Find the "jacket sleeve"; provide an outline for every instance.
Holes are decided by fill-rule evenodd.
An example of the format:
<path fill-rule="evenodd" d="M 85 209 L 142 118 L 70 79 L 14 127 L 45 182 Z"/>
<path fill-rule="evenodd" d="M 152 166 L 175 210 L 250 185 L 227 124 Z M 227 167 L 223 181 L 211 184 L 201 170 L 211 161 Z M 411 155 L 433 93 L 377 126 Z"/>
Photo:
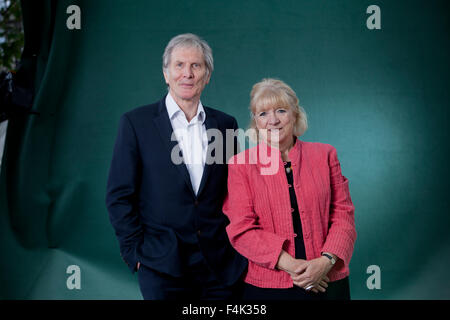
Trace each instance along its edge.
<path fill-rule="evenodd" d="M 140 177 L 141 169 L 140 159 L 136 136 L 133 128 L 127 116 L 123 115 L 120 120 L 118 134 L 116 140 L 111 163 L 107 185 L 106 204 L 109 213 L 109 217 L 119 242 L 121 257 L 128 265 L 131 271 L 134 272 L 137 264 L 136 249 L 142 237 L 142 228 L 137 209 L 138 205 L 137 200 L 137 188 Z"/>
<path fill-rule="evenodd" d="M 330 206 L 329 227 L 328 234 L 321 252 L 329 252 L 338 256 L 343 262 L 348 268 L 353 251 L 356 238 L 356 234 L 354 218 L 354 206 L 351 199 L 349 189 L 349 182 L 347 178 L 341 174 L 341 169 L 336 150 L 333 146 L 328 155 L 328 162 L 330 170 L 330 177 L 331 199 Z"/>
<path fill-rule="evenodd" d="M 230 223 L 226 229 L 231 244 L 238 252 L 249 260 L 263 267 L 271 269 L 275 269 L 280 254 L 287 239 L 281 237 L 271 232 L 265 231 L 259 223 L 257 214 L 254 212 L 253 205 L 249 183 L 245 170 L 245 166 L 241 164 L 233 164 L 237 161 L 229 161 L 231 162 L 228 166 L 228 193 L 223 206 L 223 212 L 228 216 Z"/>

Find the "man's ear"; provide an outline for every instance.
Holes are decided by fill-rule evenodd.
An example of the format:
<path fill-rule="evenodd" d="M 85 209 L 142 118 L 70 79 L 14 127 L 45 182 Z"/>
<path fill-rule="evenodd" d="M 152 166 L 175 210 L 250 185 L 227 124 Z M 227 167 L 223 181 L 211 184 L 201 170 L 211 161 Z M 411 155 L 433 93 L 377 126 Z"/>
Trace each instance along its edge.
<path fill-rule="evenodd" d="M 168 86 L 169 86 L 168 75 L 166 72 L 167 71 L 163 71 L 163 75 L 166 83 L 167 85 Z"/>

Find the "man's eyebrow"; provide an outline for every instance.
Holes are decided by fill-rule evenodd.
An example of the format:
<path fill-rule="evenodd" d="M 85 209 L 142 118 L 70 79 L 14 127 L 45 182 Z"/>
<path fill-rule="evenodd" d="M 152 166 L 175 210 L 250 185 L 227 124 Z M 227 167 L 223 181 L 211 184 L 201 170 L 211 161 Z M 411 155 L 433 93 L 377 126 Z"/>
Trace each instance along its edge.
<path fill-rule="evenodd" d="M 204 62 L 200 61 L 194 61 L 189 64 L 204 64 Z M 184 61 L 178 60 L 174 60 L 174 63 L 185 63 Z"/>

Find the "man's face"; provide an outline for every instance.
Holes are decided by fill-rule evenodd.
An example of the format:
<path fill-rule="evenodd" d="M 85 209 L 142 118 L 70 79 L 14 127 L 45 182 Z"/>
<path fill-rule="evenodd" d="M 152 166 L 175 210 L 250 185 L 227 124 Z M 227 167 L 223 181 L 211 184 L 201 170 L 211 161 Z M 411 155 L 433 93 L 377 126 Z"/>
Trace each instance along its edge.
<path fill-rule="evenodd" d="M 174 97 L 175 101 L 183 100 L 188 101 L 194 101 L 199 100 L 202 92 L 207 83 L 209 83 L 210 75 L 207 75 L 206 67 L 203 55 L 200 49 L 193 47 L 178 47 L 173 49 L 169 65 L 164 72 L 164 78 L 169 87 L 171 95 Z"/>

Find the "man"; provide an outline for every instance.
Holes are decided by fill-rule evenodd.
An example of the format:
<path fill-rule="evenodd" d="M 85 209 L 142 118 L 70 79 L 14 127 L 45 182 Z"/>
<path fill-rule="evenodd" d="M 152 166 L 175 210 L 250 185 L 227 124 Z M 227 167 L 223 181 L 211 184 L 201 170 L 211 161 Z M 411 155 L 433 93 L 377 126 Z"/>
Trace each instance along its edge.
<path fill-rule="evenodd" d="M 199 97 L 210 79 L 213 68 L 212 52 L 207 42 L 192 34 L 183 34 L 175 37 L 168 43 L 163 56 L 163 72 L 169 91 L 161 101 L 132 110 L 121 117 L 108 180 L 106 202 L 111 222 L 118 238 L 122 257 L 134 273 L 137 269 L 140 288 L 144 299 L 229 299 L 239 292 L 242 276 L 247 265 L 246 260 L 231 247 L 225 229 L 229 222 L 221 209 L 226 193 L 227 173 L 226 158 L 216 159 L 214 163 L 206 160 L 224 152 L 215 152 L 208 143 L 211 130 L 219 130 L 226 139 L 226 129 L 238 129 L 237 123 L 234 118 L 224 113 L 202 105 Z M 173 161 L 176 156 L 182 157 L 183 163 Z M 228 142 L 223 141 L 224 150 Z"/>

